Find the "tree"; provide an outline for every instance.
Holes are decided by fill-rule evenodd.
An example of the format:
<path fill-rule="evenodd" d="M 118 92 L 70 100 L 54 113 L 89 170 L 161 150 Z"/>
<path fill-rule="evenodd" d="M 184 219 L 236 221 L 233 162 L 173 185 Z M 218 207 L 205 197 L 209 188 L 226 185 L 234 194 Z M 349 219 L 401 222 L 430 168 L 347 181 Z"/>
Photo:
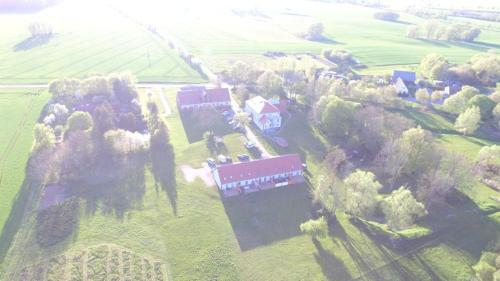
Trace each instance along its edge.
<path fill-rule="evenodd" d="M 236 112 L 233 117 L 233 121 L 243 127 L 247 126 L 250 124 L 251 120 L 250 114 L 245 112 Z"/>
<path fill-rule="evenodd" d="M 372 214 L 378 202 L 378 190 L 380 190 L 382 186 L 375 178 L 374 173 L 357 170 L 347 177 L 344 181 L 345 188 L 348 195 L 345 199 L 345 208 L 346 212 L 354 216 L 366 218 Z"/>
<path fill-rule="evenodd" d="M 318 218 L 320 219 L 314 220 L 308 220 L 307 222 L 300 224 L 300 228 L 301 232 L 311 236 L 314 239 L 327 235 L 328 231 L 328 225 L 326 219 L 323 217 Z"/>
<path fill-rule="evenodd" d="M 258 87 L 264 97 L 270 98 L 276 96 L 284 96 L 285 92 L 283 88 L 283 79 L 279 76 L 275 74 L 272 70 L 267 70 L 258 77 L 257 82 Z"/>
<path fill-rule="evenodd" d="M 102 134 L 103 134 L 107 131 L 115 128 L 114 111 L 110 103 L 106 101 L 99 105 L 98 105 L 94 111 L 93 115 L 93 119 L 95 124 L 96 129 Z"/>
<path fill-rule="evenodd" d="M 494 123 L 496 127 L 500 129 L 500 103 L 498 103 L 493 110 L 492 113 L 494 119 Z"/>
<path fill-rule="evenodd" d="M 437 54 L 433 53 L 427 55 L 421 60 L 420 67 L 421 73 L 426 77 L 436 80 L 446 80 L 450 66 L 449 62 L 443 57 Z"/>
<path fill-rule="evenodd" d="M 93 125 L 93 120 L 91 116 L 88 112 L 78 111 L 74 111 L 69 117 L 67 121 L 66 130 L 68 132 L 73 132 L 79 130 L 86 131 L 92 129 Z"/>
<path fill-rule="evenodd" d="M 313 202 L 320 204 L 323 209 L 330 215 L 335 215 L 336 205 L 334 199 L 333 188 L 333 184 L 330 178 L 326 177 L 327 176 L 322 175 L 319 179 L 317 184 L 311 192 L 313 197 Z"/>
<path fill-rule="evenodd" d="M 41 22 L 33 22 L 29 24 L 28 29 L 33 37 L 44 36 L 51 36 L 53 33 L 53 27 L 49 24 Z"/>
<path fill-rule="evenodd" d="M 321 40 L 323 37 L 324 25 L 321 23 L 314 23 L 309 26 L 305 35 L 304 34 L 305 39 L 310 40 Z"/>
<path fill-rule="evenodd" d="M 476 161 L 476 166 L 482 174 L 487 176 L 491 175 L 496 176 L 500 176 L 500 145 L 494 145 L 490 146 L 486 146 L 481 149 L 478 154 Z"/>
<path fill-rule="evenodd" d="M 399 230 L 408 228 L 413 224 L 415 220 L 426 215 L 427 213 L 424 205 L 415 199 L 410 191 L 404 187 L 400 187 L 399 189 L 395 190 L 387 197 L 381 203 L 382 210 L 386 218 L 388 225 L 393 229 Z"/>
<path fill-rule="evenodd" d="M 216 151 L 215 135 L 214 134 L 212 131 L 208 131 L 203 134 L 203 138 L 208 149 L 208 150 L 213 152 Z"/>
<path fill-rule="evenodd" d="M 341 165 L 343 165 L 347 160 L 347 156 L 344 150 L 339 147 L 340 146 L 336 146 L 331 149 L 330 149 L 325 157 L 325 160 L 324 160 L 327 165 L 333 172 L 337 172 Z"/>
<path fill-rule="evenodd" d="M 461 187 L 463 188 L 468 186 L 472 182 L 473 176 L 471 172 L 472 168 L 469 160 L 465 158 L 462 154 L 453 152 L 448 152 L 445 148 L 441 148 L 435 152 L 435 156 L 437 159 L 434 164 L 430 165 L 426 172 L 422 173 L 419 178 L 418 181 L 416 193 L 418 198 L 428 206 L 435 204 L 441 204 L 453 189 Z"/>
<path fill-rule="evenodd" d="M 468 29 L 467 29 L 462 32 L 461 37 L 462 40 L 468 42 L 472 42 L 480 35 L 481 31 L 481 29 L 480 29 L 476 27 Z"/>
<path fill-rule="evenodd" d="M 388 11 L 382 11 L 380 12 L 376 12 L 374 15 L 375 18 L 380 20 L 391 21 L 397 21 L 399 18 L 399 14 L 394 12 Z"/>
<path fill-rule="evenodd" d="M 487 96 L 482 94 L 478 94 L 480 95 L 476 95 L 469 100 L 467 104 L 469 108 L 475 106 L 479 108 L 482 120 L 487 120 L 491 118 L 492 116 L 492 112 L 496 105 L 496 103 Z"/>
<path fill-rule="evenodd" d="M 412 128 L 404 132 L 399 140 L 400 150 L 407 154 L 408 159 L 403 167 L 403 171 L 402 172 L 408 175 L 420 175 L 430 166 L 433 159 L 433 154 L 435 153 L 435 149 L 432 137 L 429 132 L 419 127 L 415 128 Z"/>
<path fill-rule="evenodd" d="M 475 72 L 478 79 L 483 84 L 489 86 L 494 86 L 500 79 L 500 55 L 496 53 L 481 53 L 472 57 L 469 63 Z"/>
<path fill-rule="evenodd" d="M 441 91 L 433 91 L 433 93 L 431 95 L 431 101 L 434 103 L 438 103 L 442 101 L 444 97 L 444 93 Z"/>
<path fill-rule="evenodd" d="M 454 127 L 459 131 L 465 135 L 470 134 L 475 132 L 479 126 L 479 122 L 481 118 L 480 111 L 478 107 L 477 106 L 473 106 L 473 107 L 467 109 L 457 117 Z"/>
<path fill-rule="evenodd" d="M 109 130 L 104 134 L 104 138 L 109 147 L 114 155 L 121 155 L 121 156 L 130 154 L 143 152 L 149 149 L 149 137 L 141 134 L 137 132 L 132 132 L 121 129 L 115 130 Z"/>
<path fill-rule="evenodd" d="M 412 38 L 418 38 L 419 36 L 419 28 L 415 25 L 410 25 L 412 26 L 408 26 L 406 33 L 407 37 Z"/>
<path fill-rule="evenodd" d="M 496 91 L 489 96 L 491 100 L 492 100 L 496 103 L 499 104 L 500 102 L 500 89 L 497 89 Z"/>
<path fill-rule="evenodd" d="M 464 86 L 461 91 L 457 93 L 446 99 L 443 105 L 444 110 L 450 113 L 459 114 L 465 111 L 468 107 L 468 102 L 473 96 L 481 94 L 476 88 L 468 86 Z"/>
<path fill-rule="evenodd" d="M 122 104 L 126 105 L 130 105 L 133 99 L 136 99 L 138 95 L 135 86 L 136 78 L 131 75 L 127 74 L 117 76 L 113 76 L 109 79 L 111 79 L 112 87 L 114 95 L 118 101 Z"/>
<path fill-rule="evenodd" d="M 32 149 L 32 151 L 36 153 L 40 151 L 50 149 L 54 147 L 55 145 L 55 137 L 54 130 L 50 127 L 43 124 L 37 123 L 34 128 L 34 143 Z"/>
<path fill-rule="evenodd" d="M 321 126 L 325 133 L 330 136 L 336 138 L 345 139 L 350 137 L 352 133 L 352 129 L 355 119 L 355 114 L 359 105 L 359 104 L 348 101 L 343 100 L 334 96 L 331 96 L 325 106 L 324 111 L 321 112 Z"/>
<path fill-rule="evenodd" d="M 428 105 L 431 99 L 426 89 L 418 89 L 415 94 L 415 95 L 417 102 L 422 103 L 420 104 Z"/>

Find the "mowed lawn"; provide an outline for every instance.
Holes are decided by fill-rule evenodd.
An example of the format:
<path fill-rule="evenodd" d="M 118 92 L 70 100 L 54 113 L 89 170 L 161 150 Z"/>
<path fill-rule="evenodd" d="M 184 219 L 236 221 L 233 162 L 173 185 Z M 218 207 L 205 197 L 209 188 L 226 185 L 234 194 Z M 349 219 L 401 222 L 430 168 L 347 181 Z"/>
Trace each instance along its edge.
<path fill-rule="evenodd" d="M 2 233 L 6 222 L 11 214 L 11 209 L 19 194 L 18 194 L 25 178 L 25 168 L 29 153 L 33 140 L 33 127 L 38 118 L 42 108 L 48 99 L 48 94 L 32 95 L 33 91 L 26 89 L 21 90 L 0 90 L 0 119 L 2 124 L 0 127 L 0 229 L 0 257 L 3 249 Z"/>
<path fill-rule="evenodd" d="M 176 156 L 176 184 L 174 189 L 165 189 L 160 185 L 156 185 L 148 168 L 145 173 L 144 190 L 136 204 L 126 209 L 122 217 L 115 215 L 104 202 L 97 202 L 97 208 L 83 208 L 79 226 L 74 236 L 67 241 L 49 249 L 42 249 L 37 246 L 33 232 L 36 200 L 31 199 L 26 217 L 3 266 L 9 271 L 19 269 L 19 264 L 31 264 L 76 247 L 89 247 L 104 243 L 112 243 L 154 258 L 168 264 L 168 271 L 174 280 L 390 280 L 469 280 L 473 273 L 470 266 L 476 262 L 484 246 L 495 234 L 495 227 L 488 218 L 476 213 L 464 213 L 467 218 L 459 230 L 444 233 L 435 239 L 406 250 L 395 250 L 370 236 L 341 213 L 337 215 L 338 221 L 333 223 L 329 235 L 314 242 L 310 237 L 301 234 L 298 226 L 311 217 L 311 201 L 308 184 L 292 186 L 229 199 L 221 199 L 216 187 L 206 187 L 200 179 L 190 183 L 186 181 L 179 167 L 186 164 L 198 169 L 204 160 L 211 155 L 202 140 L 190 141 L 189 136 L 175 107 L 175 89 L 165 91 L 173 113 L 166 117 Z M 327 144 L 321 135 L 307 126 L 306 119 L 300 112 L 296 112 L 285 128 L 284 135 L 290 141 L 290 148 L 281 150 L 268 144 L 270 150 L 282 153 L 299 152 L 313 173 L 312 182 L 316 181 L 321 168 L 321 161 Z M 231 156 L 245 152 L 242 142 L 241 135 L 227 131 L 225 141 Z M 144 91 L 141 97 L 142 102 L 148 101 Z M 121 198 L 128 198 L 127 194 L 122 194 Z M 476 237 L 471 240 L 470 232 Z"/>
<path fill-rule="evenodd" d="M 500 34 L 499 30 L 485 29 L 475 43 L 448 42 L 442 41 L 414 39 L 406 37 L 406 29 L 411 24 L 422 23 L 423 19 L 410 15 L 402 14 L 399 22 L 387 22 L 374 19 L 373 15 L 377 9 L 345 4 L 303 1 L 295 1 L 276 7 L 272 6 L 266 10 L 266 4 L 261 7 L 262 14 L 253 15 L 236 13 L 229 8 L 222 8 L 204 13 L 187 12 L 183 11 L 182 17 L 164 17 L 158 20 L 166 34 L 178 39 L 189 50 L 208 62 L 210 66 L 216 70 L 222 70 L 222 66 L 226 66 L 228 61 L 237 60 L 238 56 L 260 55 L 267 51 L 279 51 L 287 53 L 305 53 L 309 52 L 319 54 L 323 48 L 345 49 L 351 52 L 362 63 L 369 67 L 362 72 L 371 73 L 389 72 L 395 68 L 414 68 L 427 53 L 438 53 L 455 63 L 463 63 L 475 54 L 492 49 L 500 50 Z M 305 31 L 309 25 L 316 22 L 322 22 L 325 27 L 325 39 L 320 42 L 309 41 L 299 38 L 297 34 Z M 262 55 L 259 60 L 269 60 Z"/>
<path fill-rule="evenodd" d="M 144 28 L 105 5 L 69 3 L 60 5 L 32 14 L 0 14 L 0 30 L 2 34 L 0 41 L 0 84 L 17 83 L 46 83 L 53 79 L 64 77 L 73 77 L 82 78 L 94 73 L 130 72 L 134 74 L 140 82 L 179 82 L 192 83 L 205 81 L 196 71 L 191 68 L 162 40 L 154 36 Z M 39 21 L 47 23 L 53 26 L 55 34 L 50 38 L 31 38 L 28 29 L 28 24 L 35 21 Z"/>

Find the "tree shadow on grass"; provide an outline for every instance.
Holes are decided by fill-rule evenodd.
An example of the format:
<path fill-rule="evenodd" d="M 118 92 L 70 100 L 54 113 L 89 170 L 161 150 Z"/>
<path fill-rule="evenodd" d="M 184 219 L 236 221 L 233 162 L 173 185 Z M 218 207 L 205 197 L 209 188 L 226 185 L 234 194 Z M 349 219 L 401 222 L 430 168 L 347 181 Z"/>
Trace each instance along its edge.
<path fill-rule="evenodd" d="M 177 186 L 175 168 L 175 154 L 172 146 L 170 144 L 169 147 L 161 149 L 154 149 L 151 154 L 151 167 L 155 182 L 155 186 L 158 192 L 158 187 L 160 186 L 162 190 L 166 192 L 175 216 L 177 216 Z"/>
<path fill-rule="evenodd" d="M 68 183 L 68 195 L 81 198 L 85 201 L 86 213 L 92 215 L 99 209 L 106 214 L 113 214 L 119 219 L 123 219 L 126 211 L 140 205 L 145 192 L 145 167 L 147 159 L 146 155 L 134 155 L 125 159 L 117 160 L 102 160 L 98 161 L 99 167 L 95 167 L 93 175 L 88 175 L 86 182 L 76 182 Z"/>
<path fill-rule="evenodd" d="M 240 247 L 241 251 L 246 251 L 278 241 L 300 235 L 299 225 L 310 218 L 311 206 L 311 201 L 309 197 L 309 186 L 306 184 L 298 184 L 239 196 L 223 199 L 223 204 Z"/>
<path fill-rule="evenodd" d="M 217 112 L 213 112 L 213 114 L 218 114 L 217 116 L 213 116 L 213 122 L 208 123 L 206 121 L 202 122 L 196 118 L 192 116 L 192 113 L 188 112 L 181 112 L 180 116 L 187 139 L 190 144 L 203 140 L 203 134 L 208 131 L 213 131 L 215 135 L 222 136 L 229 134 L 233 132 L 229 126 L 229 125 L 225 123 L 223 116 Z M 206 123 L 208 124 L 200 124 L 202 123 Z"/>
<path fill-rule="evenodd" d="M 47 35 L 43 35 L 33 36 L 26 39 L 16 44 L 12 49 L 16 52 L 23 51 L 27 51 L 35 48 L 49 43 L 50 41 L 54 36 L 53 34 L 49 34 Z"/>
<path fill-rule="evenodd" d="M 321 243 L 316 239 L 313 238 L 312 241 L 316 248 L 317 252 L 318 253 L 314 253 L 314 257 L 316 261 L 320 266 L 325 277 L 329 280 L 351 280 L 351 277 L 345 266 L 343 262 L 322 247 Z"/>

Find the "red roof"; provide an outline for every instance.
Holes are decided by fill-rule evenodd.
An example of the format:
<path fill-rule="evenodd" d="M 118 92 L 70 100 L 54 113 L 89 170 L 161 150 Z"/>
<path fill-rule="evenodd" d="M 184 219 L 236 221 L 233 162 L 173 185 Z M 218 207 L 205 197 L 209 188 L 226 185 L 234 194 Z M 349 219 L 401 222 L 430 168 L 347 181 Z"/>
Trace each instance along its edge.
<path fill-rule="evenodd" d="M 256 112 L 260 114 L 271 113 L 279 113 L 280 111 L 277 107 L 266 100 L 260 96 L 257 96 L 253 98 L 247 101 L 247 102 L 252 109 Z"/>
<path fill-rule="evenodd" d="M 230 97 L 229 92 L 227 88 L 221 88 L 207 89 L 202 86 L 184 86 L 177 94 L 177 99 L 180 106 L 187 105 L 191 105 L 207 103 L 220 102 L 230 102 Z"/>
<path fill-rule="evenodd" d="M 227 88 L 215 88 L 213 89 L 206 89 L 206 91 L 207 97 L 210 102 L 230 102 L 230 96 L 229 92 Z"/>
<path fill-rule="evenodd" d="M 303 171 L 302 162 L 298 154 L 289 154 L 270 158 L 255 160 L 247 162 L 236 163 L 227 165 L 222 165 L 217 168 L 219 177 L 221 184 L 224 184 L 252 179 L 286 173 L 299 170 Z"/>

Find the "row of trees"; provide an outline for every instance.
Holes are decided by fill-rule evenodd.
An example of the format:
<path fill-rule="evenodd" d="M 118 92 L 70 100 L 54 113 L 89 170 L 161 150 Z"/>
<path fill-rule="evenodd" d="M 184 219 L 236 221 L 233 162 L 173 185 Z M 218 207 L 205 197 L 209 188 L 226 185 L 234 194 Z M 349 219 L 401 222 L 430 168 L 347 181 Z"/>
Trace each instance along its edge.
<path fill-rule="evenodd" d="M 500 79 L 500 57 L 499 53 L 489 52 L 473 56 L 466 64 L 456 65 L 449 62 L 442 56 L 437 54 L 429 54 L 422 59 L 420 65 L 420 69 L 423 76 L 431 79 L 444 81 L 449 80 L 461 81 L 463 84 L 472 85 L 494 86 Z"/>
<path fill-rule="evenodd" d="M 398 13 L 390 11 L 379 11 L 381 12 L 377 12 L 374 14 L 374 18 L 381 20 L 390 21 L 396 21 L 398 20 L 400 15 Z"/>
<path fill-rule="evenodd" d="M 470 42 L 474 41 L 481 33 L 481 29 L 475 27 L 459 24 L 453 24 L 449 25 L 441 22 L 438 20 L 430 20 L 420 25 L 412 25 L 407 28 L 407 36 L 411 38 L 419 38 L 431 40 L 461 41 Z"/>

